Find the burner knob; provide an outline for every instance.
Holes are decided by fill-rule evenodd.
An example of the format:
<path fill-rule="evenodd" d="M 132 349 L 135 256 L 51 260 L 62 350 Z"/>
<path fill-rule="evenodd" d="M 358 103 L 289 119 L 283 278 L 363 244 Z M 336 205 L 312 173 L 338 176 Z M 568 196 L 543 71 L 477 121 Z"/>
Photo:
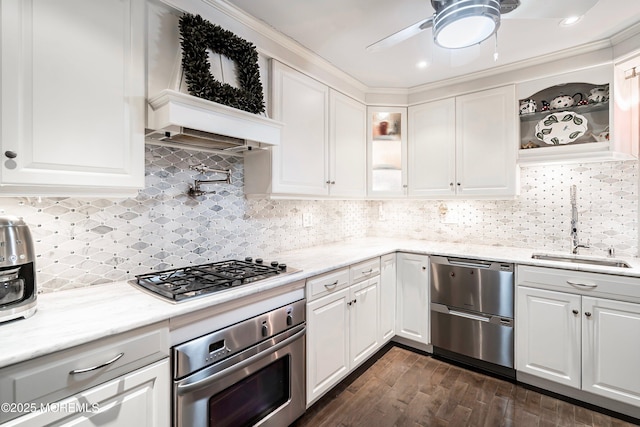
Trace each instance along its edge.
<path fill-rule="evenodd" d="M 273 261 L 269 264 L 273 267 L 276 267 L 280 264 L 276 261 Z"/>
<path fill-rule="evenodd" d="M 260 264 L 264 263 L 263 262 L 263 259 L 261 258 L 256 258 L 255 261 L 255 263 Z"/>
<path fill-rule="evenodd" d="M 279 269 L 284 271 L 285 269 L 286 271 L 287 265 L 283 263 L 284 264 L 279 264 Z"/>
<path fill-rule="evenodd" d="M 245 257 L 245 261 L 248 262 L 252 262 L 253 258 L 252 260 L 252 257 Z"/>

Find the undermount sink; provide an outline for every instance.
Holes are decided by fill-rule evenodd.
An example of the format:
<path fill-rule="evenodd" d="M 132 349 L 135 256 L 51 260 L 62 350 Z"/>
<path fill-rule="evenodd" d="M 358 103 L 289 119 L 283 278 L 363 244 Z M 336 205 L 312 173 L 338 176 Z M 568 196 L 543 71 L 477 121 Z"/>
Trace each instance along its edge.
<path fill-rule="evenodd" d="M 631 266 L 627 263 L 625 261 L 614 259 L 596 258 L 582 257 L 574 255 L 563 255 L 541 254 L 533 254 L 532 259 L 551 261 L 565 262 L 581 264 L 587 264 L 601 266 L 611 267 L 630 268 Z"/>

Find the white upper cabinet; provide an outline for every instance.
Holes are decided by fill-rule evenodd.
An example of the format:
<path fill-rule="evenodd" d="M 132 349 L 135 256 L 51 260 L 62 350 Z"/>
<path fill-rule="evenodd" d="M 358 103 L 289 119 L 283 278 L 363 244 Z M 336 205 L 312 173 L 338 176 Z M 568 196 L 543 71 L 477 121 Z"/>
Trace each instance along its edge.
<path fill-rule="evenodd" d="M 129 194 L 144 186 L 144 113 L 145 109 L 144 60 L 145 2 L 132 0 L 3 0 L 0 6 L 1 24 L 2 91 L 0 193 L 7 195 L 42 194 L 56 195 L 79 194 Z"/>
<path fill-rule="evenodd" d="M 637 128 L 635 146 L 631 131 L 634 121 L 637 127 L 637 90 L 632 79 L 625 79 L 625 70 L 631 71 L 633 63 L 621 63 L 616 69 L 614 78 L 614 65 L 608 64 L 522 83 L 518 85 L 517 95 L 520 111 L 520 135 L 518 139 L 518 161 L 522 164 L 540 164 L 633 159 L 637 154 Z M 632 115 L 635 107 L 636 116 Z"/>
<path fill-rule="evenodd" d="M 364 198 L 366 177 L 365 109 L 364 105 L 331 89 L 325 85 L 279 62 L 272 60 L 272 110 L 273 118 L 284 123 L 280 145 L 265 151 L 258 151 L 245 154 L 246 175 L 245 180 L 245 193 L 289 197 L 307 197 L 312 196 L 350 198 Z"/>
<path fill-rule="evenodd" d="M 409 107 L 408 168 L 408 190 L 409 196 L 437 196 L 448 197 L 455 193 L 456 157 L 455 124 L 455 98 L 450 98 L 442 100 Z"/>
<path fill-rule="evenodd" d="M 331 196 L 351 198 L 363 198 L 366 194 L 366 106 L 334 90 L 330 90 L 330 119 L 329 126 L 330 130 L 329 149 L 329 192 Z"/>
<path fill-rule="evenodd" d="M 407 192 L 407 108 L 368 107 L 368 135 L 367 139 L 368 149 L 368 195 L 373 198 L 389 198 L 406 196 Z"/>
<path fill-rule="evenodd" d="M 408 176 L 408 196 L 441 198 L 458 197 L 481 198 L 499 198 L 512 197 L 517 194 L 518 172 L 516 162 L 516 118 L 513 106 L 515 101 L 515 91 L 512 85 L 409 107 Z"/>
<path fill-rule="evenodd" d="M 612 141 L 614 152 L 623 153 L 632 157 L 638 157 L 638 151 L 640 147 L 640 51 L 633 56 L 625 59 L 615 64 L 614 73 L 615 96 L 613 100 L 614 118 L 614 124 L 613 128 L 615 137 Z"/>
<path fill-rule="evenodd" d="M 466 196 L 499 197 L 514 197 L 517 192 L 518 172 L 516 162 L 516 150 L 513 143 L 517 138 L 516 128 L 515 95 L 515 87 L 511 85 L 456 97 L 456 194 Z"/>
<path fill-rule="evenodd" d="M 311 195 L 323 195 L 328 192 L 326 168 L 328 157 L 328 120 L 329 88 L 315 80 L 276 61 L 272 61 L 272 110 L 273 118 L 285 124 L 280 145 L 272 148 L 273 160 L 273 170 L 272 193 Z"/>

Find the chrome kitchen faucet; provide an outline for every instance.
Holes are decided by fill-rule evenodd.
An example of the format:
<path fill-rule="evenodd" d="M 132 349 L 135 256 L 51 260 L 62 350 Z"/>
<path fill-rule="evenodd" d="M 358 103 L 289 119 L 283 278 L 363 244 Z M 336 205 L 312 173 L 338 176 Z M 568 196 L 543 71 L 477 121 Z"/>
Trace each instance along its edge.
<path fill-rule="evenodd" d="M 578 215 L 576 195 L 577 189 L 575 184 L 570 187 L 570 199 L 572 212 L 571 223 L 571 238 L 572 254 L 577 254 L 579 248 L 589 248 L 589 244 L 585 245 L 579 243 L 577 227 L 578 221 Z"/>

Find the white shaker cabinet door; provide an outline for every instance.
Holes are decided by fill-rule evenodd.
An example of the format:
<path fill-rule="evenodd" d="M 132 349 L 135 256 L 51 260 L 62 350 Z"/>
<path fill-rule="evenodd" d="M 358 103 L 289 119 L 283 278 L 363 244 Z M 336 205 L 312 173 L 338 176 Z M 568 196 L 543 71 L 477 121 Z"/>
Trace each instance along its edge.
<path fill-rule="evenodd" d="M 329 87 L 289 67 L 274 60 L 272 64 L 272 90 L 273 118 L 284 123 L 280 145 L 273 147 L 273 174 L 272 193 L 314 195 L 328 195 L 327 173 L 328 155 L 328 127 Z"/>
<path fill-rule="evenodd" d="M 582 342 L 583 346 L 583 390 L 599 395 L 631 404 L 636 406 L 640 405 L 640 304 L 588 297 L 584 296 L 583 301 L 583 312 L 582 316 L 583 326 Z"/>
<path fill-rule="evenodd" d="M 134 0 L 3 0 L 0 6 L 1 27 L 2 93 L 0 192 L 7 194 L 90 194 L 131 192 L 144 186 L 144 118 L 145 106 L 144 69 L 145 2 Z"/>
<path fill-rule="evenodd" d="M 457 194 L 467 196 L 515 196 L 517 192 L 517 138 L 516 125 L 517 121 L 515 91 L 515 86 L 512 85 L 456 97 L 456 145 L 457 167 L 456 180 Z"/>
<path fill-rule="evenodd" d="M 331 89 L 330 94 L 330 105 L 329 174 L 328 182 L 330 195 L 336 197 L 363 198 L 366 194 L 366 107 L 362 104 Z"/>
<path fill-rule="evenodd" d="M 451 98 L 410 107 L 409 106 L 408 169 L 408 188 L 409 196 L 453 196 L 456 191 L 456 157 L 455 122 L 455 98 Z"/>
<path fill-rule="evenodd" d="M 577 295 L 524 287 L 519 287 L 517 291 L 516 340 L 516 369 L 521 372 L 525 372 L 543 378 L 577 388 L 581 387 L 581 365 L 580 361 L 581 347 L 581 328 L 580 324 L 581 306 L 581 297 Z"/>
<path fill-rule="evenodd" d="M 350 321 L 348 306 L 350 299 L 350 289 L 347 288 L 308 303 L 307 308 L 307 399 L 308 405 L 330 389 L 349 372 L 350 367 L 349 326 Z"/>
<path fill-rule="evenodd" d="M 376 277 L 351 286 L 351 299 L 349 302 L 350 321 L 351 369 L 362 363 L 375 353 L 379 347 L 378 319 L 380 288 L 380 276 Z"/>
<path fill-rule="evenodd" d="M 429 344 L 430 339 L 429 314 L 429 257 L 424 255 L 405 253 L 397 253 L 397 311 L 396 330 L 397 335 L 423 344 Z"/>
<path fill-rule="evenodd" d="M 381 256 L 380 287 L 380 305 L 379 316 L 380 344 L 382 345 L 391 339 L 395 334 L 396 300 L 396 253 Z"/>

